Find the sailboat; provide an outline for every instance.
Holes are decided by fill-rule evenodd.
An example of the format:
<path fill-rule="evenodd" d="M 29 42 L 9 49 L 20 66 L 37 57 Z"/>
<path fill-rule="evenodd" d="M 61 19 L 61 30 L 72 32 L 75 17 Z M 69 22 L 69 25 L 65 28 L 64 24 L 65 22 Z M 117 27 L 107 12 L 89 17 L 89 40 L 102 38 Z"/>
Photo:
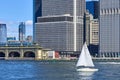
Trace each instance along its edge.
<path fill-rule="evenodd" d="M 98 69 L 95 69 L 94 66 L 90 53 L 87 47 L 86 42 L 85 42 L 82 48 L 82 50 L 77 63 L 76 65 L 77 69 L 77 71 L 98 71 Z"/>

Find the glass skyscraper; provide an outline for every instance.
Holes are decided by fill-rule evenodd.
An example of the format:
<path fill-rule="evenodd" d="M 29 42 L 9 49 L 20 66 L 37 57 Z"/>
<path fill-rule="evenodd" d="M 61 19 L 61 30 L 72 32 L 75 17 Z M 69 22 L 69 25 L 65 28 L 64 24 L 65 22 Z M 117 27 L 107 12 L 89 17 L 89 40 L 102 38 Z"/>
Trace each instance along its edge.
<path fill-rule="evenodd" d="M 36 37 L 35 33 L 36 29 L 35 24 L 37 21 L 37 17 L 43 16 L 42 15 L 42 0 L 33 0 L 33 18 L 34 16 L 33 20 L 33 24 L 34 22 L 33 27 L 33 41 L 35 42 L 36 41 L 35 38 Z"/>
<path fill-rule="evenodd" d="M 100 47 L 99 51 L 101 55 L 101 56 L 112 57 L 118 57 L 120 54 L 120 0 L 100 0 Z"/>
<path fill-rule="evenodd" d="M 25 41 L 25 35 L 26 31 L 25 26 L 25 22 L 20 22 L 19 27 L 19 41 Z"/>
<path fill-rule="evenodd" d="M 94 18 L 98 18 L 99 12 L 99 1 L 87 1 L 86 4 L 86 8 L 89 12 L 90 13 L 92 14 Z"/>
<path fill-rule="evenodd" d="M 0 24 L 0 43 L 7 43 L 7 31 L 6 24 Z"/>
<path fill-rule="evenodd" d="M 37 17 L 43 16 L 42 15 L 42 0 L 33 0 L 33 5 L 34 9 L 33 14 L 34 18 L 34 22 L 37 22 Z"/>
<path fill-rule="evenodd" d="M 60 51 L 80 51 L 82 47 L 83 43 L 83 19 L 85 11 L 85 0 L 42 0 L 42 4 L 40 10 L 42 10 L 42 16 L 38 17 L 37 18 L 37 22 L 34 27 L 34 34 L 35 42 L 40 44 L 41 46 L 45 48 L 49 48 L 53 50 Z"/>

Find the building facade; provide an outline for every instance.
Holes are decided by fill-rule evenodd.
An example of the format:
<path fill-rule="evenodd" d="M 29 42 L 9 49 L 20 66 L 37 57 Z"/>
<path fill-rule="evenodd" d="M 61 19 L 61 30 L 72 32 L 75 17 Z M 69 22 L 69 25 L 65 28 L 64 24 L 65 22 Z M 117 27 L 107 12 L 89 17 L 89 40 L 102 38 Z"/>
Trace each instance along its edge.
<path fill-rule="evenodd" d="M 90 44 L 97 45 L 99 45 L 99 23 L 98 19 L 94 19 L 90 21 Z"/>
<path fill-rule="evenodd" d="M 99 43 L 99 23 L 98 19 L 94 19 L 92 13 L 91 15 L 88 11 L 86 14 L 85 25 L 86 23 L 85 28 L 85 30 L 86 34 L 85 32 L 86 36 L 86 40 L 85 40 L 88 46 L 89 44 L 98 45 Z"/>
<path fill-rule="evenodd" d="M 33 24 L 34 22 L 33 27 L 33 42 L 35 43 L 36 40 L 35 39 L 36 35 L 35 34 L 36 29 L 35 24 L 37 21 L 37 17 L 43 16 L 42 15 L 42 0 L 33 0 L 33 18 L 34 16 L 33 20 Z"/>
<path fill-rule="evenodd" d="M 7 31 L 6 24 L 1 24 L 0 22 L 0 43 L 7 43 Z"/>
<path fill-rule="evenodd" d="M 29 35 L 28 37 L 27 35 L 26 41 L 30 43 L 34 42 L 33 41 L 33 39 L 31 35 Z"/>
<path fill-rule="evenodd" d="M 92 19 L 93 21 L 93 15 L 88 12 L 90 11 L 86 11 L 85 20 L 85 40 L 88 46 L 90 43 L 90 23 Z"/>
<path fill-rule="evenodd" d="M 100 56 L 111 57 L 116 57 L 117 55 L 117 58 L 120 54 L 120 0 L 100 0 L 100 46 L 99 53 L 100 51 Z"/>
<path fill-rule="evenodd" d="M 94 19 L 92 14 L 91 14 L 88 12 L 86 12 L 85 25 L 85 37 L 86 39 L 85 40 L 88 46 L 90 52 L 93 56 L 97 56 L 98 54 L 99 38 L 99 23 L 98 19 Z"/>
<path fill-rule="evenodd" d="M 42 0 L 33 0 L 33 5 L 34 9 L 33 14 L 34 18 L 34 22 L 37 22 L 37 17 L 43 16 L 42 15 Z"/>
<path fill-rule="evenodd" d="M 20 22 L 19 27 L 19 41 L 22 42 L 26 40 L 25 37 L 26 30 L 25 27 L 25 22 Z"/>
<path fill-rule="evenodd" d="M 41 46 L 45 48 L 49 48 L 53 50 L 60 51 L 80 51 L 82 47 L 83 43 L 83 19 L 85 11 L 85 0 L 51 0 L 53 1 L 47 0 L 42 0 L 42 16 L 38 17 L 37 19 L 37 23 L 35 25 L 35 31 L 34 29 L 35 37 L 35 42 L 40 44 Z"/>
<path fill-rule="evenodd" d="M 98 18 L 99 12 L 99 1 L 87 1 L 86 4 L 86 8 L 89 12 L 89 13 L 93 15 L 94 19 Z"/>

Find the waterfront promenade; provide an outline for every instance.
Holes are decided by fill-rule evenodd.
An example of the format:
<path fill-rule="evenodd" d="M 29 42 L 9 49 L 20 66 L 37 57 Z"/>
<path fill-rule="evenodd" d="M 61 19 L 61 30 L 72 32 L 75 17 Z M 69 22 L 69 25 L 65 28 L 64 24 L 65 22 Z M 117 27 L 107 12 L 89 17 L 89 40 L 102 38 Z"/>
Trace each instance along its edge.
<path fill-rule="evenodd" d="M 118 62 L 116 61 L 120 62 L 120 57 L 92 57 L 93 61 L 108 61 L 112 62 L 113 61 Z"/>
<path fill-rule="evenodd" d="M 120 58 L 116 57 L 92 57 L 93 61 L 96 62 L 120 62 Z M 51 62 L 58 62 L 56 61 L 61 62 L 77 62 L 78 59 L 67 59 L 63 58 L 65 59 L 52 59 L 40 60 L 41 61 L 48 62 L 46 61 Z"/>

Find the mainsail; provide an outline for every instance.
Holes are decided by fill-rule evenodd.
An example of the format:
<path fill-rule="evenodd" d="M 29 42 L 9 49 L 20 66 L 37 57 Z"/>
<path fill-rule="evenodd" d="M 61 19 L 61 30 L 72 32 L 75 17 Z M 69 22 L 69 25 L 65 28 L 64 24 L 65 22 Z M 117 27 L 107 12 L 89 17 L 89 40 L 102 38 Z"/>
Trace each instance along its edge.
<path fill-rule="evenodd" d="M 80 53 L 79 59 L 76 66 L 78 67 L 79 66 L 83 66 L 88 67 L 86 66 L 90 67 L 94 67 L 94 65 L 89 51 L 87 47 L 86 43 L 85 43 L 82 48 L 81 55 Z"/>

